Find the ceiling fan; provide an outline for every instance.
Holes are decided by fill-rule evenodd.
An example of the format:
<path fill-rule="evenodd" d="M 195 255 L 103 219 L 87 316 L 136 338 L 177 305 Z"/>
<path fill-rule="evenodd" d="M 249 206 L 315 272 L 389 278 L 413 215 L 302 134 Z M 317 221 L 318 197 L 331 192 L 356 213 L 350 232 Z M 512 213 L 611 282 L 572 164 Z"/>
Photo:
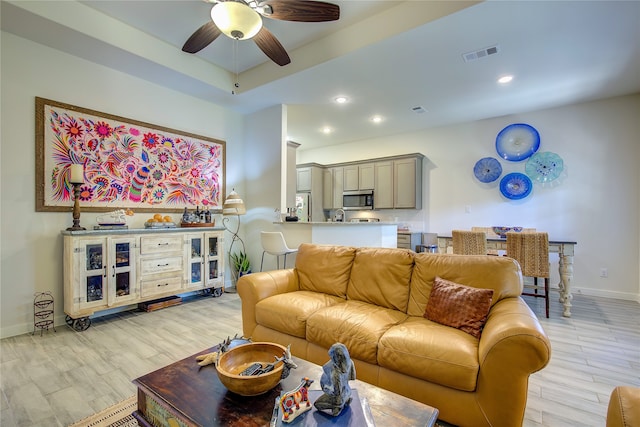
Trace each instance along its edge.
<path fill-rule="evenodd" d="M 278 65 L 283 66 L 291 62 L 287 52 L 279 41 L 267 28 L 262 25 L 262 17 L 280 20 L 303 22 L 322 22 L 338 20 L 340 15 L 340 6 L 330 3 L 313 0 L 212 0 L 214 4 L 211 11 L 211 20 L 203 25 L 194 32 L 185 43 L 182 50 L 188 53 L 196 53 L 214 41 L 220 34 L 224 34 L 233 39 L 240 40 L 253 39 L 257 46 L 273 61 Z"/>

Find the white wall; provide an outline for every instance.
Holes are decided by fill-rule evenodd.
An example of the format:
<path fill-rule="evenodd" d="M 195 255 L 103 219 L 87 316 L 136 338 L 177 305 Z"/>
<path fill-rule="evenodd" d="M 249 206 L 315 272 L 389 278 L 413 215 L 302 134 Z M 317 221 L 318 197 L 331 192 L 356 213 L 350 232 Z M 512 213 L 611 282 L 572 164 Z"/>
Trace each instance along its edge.
<path fill-rule="evenodd" d="M 35 96 L 42 97 L 201 135 L 226 140 L 226 175 L 227 193 L 233 187 L 244 191 L 243 144 L 242 117 L 223 108 L 182 94 L 26 40 L 2 31 L 1 48 L 1 120 L 2 124 L 1 147 L 0 304 L 0 337 L 33 331 L 33 292 L 50 291 L 54 294 L 56 323 L 63 323 L 62 242 L 60 231 L 71 225 L 71 213 L 35 212 Z M 133 218 L 129 226 L 142 227 L 149 214 L 137 214 Z M 82 213 L 81 224 L 87 226 L 94 224 L 96 214 Z"/>
<path fill-rule="evenodd" d="M 640 174 L 638 164 L 640 160 L 640 95 L 635 95 L 493 119 L 352 143 L 337 150 L 331 148 L 304 150 L 304 141 L 298 152 L 298 163 L 315 162 L 325 164 L 369 158 L 383 156 L 419 152 L 426 155 L 423 192 L 424 206 L 422 211 L 385 210 L 375 214 L 383 219 L 392 221 L 395 216 L 415 230 L 447 234 L 454 228 L 469 228 L 473 226 L 516 225 L 547 231 L 552 239 L 577 241 L 574 265 L 574 292 L 640 301 L 640 283 L 638 267 L 640 256 Z M 499 193 L 499 180 L 491 184 L 482 184 L 473 177 L 473 166 L 478 159 L 488 156 L 496 157 L 495 138 L 498 132 L 506 126 L 518 122 L 527 123 L 535 127 L 541 134 L 540 151 L 551 151 L 561 156 L 565 163 L 566 177 L 556 186 L 542 187 L 536 184 L 531 195 L 520 201 L 510 201 Z M 513 171 L 524 171 L 524 162 L 502 162 L 504 174 Z M 602 267 L 608 268 L 609 278 L 599 278 Z M 559 276 L 555 271 L 551 279 L 557 282 Z"/>
<path fill-rule="evenodd" d="M 286 193 L 283 187 L 283 174 L 286 169 L 286 129 L 285 125 L 286 117 L 286 107 L 279 105 L 249 115 L 246 119 L 245 132 L 245 144 L 247 155 L 244 162 L 246 186 L 247 215 L 241 218 L 245 226 L 245 238 L 246 250 L 252 263 L 252 272 L 259 271 L 262 252 L 262 246 L 260 240 L 260 231 L 269 231 L 273 229 L 273 222 L 276 216 L 274 211 L 284 205 Z M 265 270 L 268 263 L 265 259 Z"/>

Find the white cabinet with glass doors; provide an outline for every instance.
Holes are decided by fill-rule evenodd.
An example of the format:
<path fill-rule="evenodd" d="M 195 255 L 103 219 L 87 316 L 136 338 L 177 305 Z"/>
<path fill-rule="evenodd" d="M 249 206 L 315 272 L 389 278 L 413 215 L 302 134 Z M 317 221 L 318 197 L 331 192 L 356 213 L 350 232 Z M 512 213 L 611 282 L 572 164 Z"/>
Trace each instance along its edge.
<path fill-rule="evenodd" d="M 95 311 L 122 305 L 136 300 L 138 291 L 136 284 L 136 257 L 137 249 L 135 237 L 97 237 L 75 238 L 65 235 L 64 242 L 65 262 L 64 266 L 65 292 L 64 304 L 66 314 L 73 313 L 74 317 L 67 315 L 66 320 L 74 329 L 83 330 L 89 327 L 90 321 L 87 316 Z"/>
<path fill-rule="evenodd" d="M 224 276 L 223 265 L 223 231 L 214 231 L 216 232 L 190 233 L 185 236 L 185 258 L 188 259 L 186 285 L 187 290 L 198 290 L 205 289 L 210 290 L 214 296 L 220 296 L 223 291 L 223 280 Z"/>

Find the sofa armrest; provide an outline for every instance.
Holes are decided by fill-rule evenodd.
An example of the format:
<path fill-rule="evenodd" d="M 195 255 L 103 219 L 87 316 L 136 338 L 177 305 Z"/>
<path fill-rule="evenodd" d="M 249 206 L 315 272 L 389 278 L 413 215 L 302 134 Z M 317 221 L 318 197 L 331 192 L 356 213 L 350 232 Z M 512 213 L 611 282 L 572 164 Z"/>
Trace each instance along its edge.
<path fill-rule="evenodd" d="M 551 347 L 549 338 L 535 315 L 521 297 L 511 297 L 500 300 L 492 307 L 479 343 L 479 357 L 480 367 L 477 385 L 477 398 L 488 420 L 510 420 L 509 422 L 521 423 L 526 405 L 529 375 L 547 366 L 551 356 Z M 490 425 L 502 425 L 501 423 L 495 424 L 491 421 Z"/>
<path fill-rule="evenodd" d="M 237 290 L 242 302 L 243 337 L 251 337 L 257 325 L 255 314 L 255 307 L 258 302 L 270 296 L 299 290 L 298 277 L 295 269 L 286 269 L 255 273 L 242 276 L 237 283 Z"/>

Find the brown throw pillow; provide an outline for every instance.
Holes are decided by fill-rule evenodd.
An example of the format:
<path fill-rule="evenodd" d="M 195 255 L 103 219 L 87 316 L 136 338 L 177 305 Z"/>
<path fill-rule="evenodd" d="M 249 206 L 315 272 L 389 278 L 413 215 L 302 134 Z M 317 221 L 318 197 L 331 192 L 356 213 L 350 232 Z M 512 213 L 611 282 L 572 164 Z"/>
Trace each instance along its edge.
<path fill-rule="evenodd" d="M 490 309 L 493 295 L 493 289 L 476 288 L 458 284 L 436 276 L 427 305 L 424 317 L 434 322 L 459 329 L 479 339 Z"/>

